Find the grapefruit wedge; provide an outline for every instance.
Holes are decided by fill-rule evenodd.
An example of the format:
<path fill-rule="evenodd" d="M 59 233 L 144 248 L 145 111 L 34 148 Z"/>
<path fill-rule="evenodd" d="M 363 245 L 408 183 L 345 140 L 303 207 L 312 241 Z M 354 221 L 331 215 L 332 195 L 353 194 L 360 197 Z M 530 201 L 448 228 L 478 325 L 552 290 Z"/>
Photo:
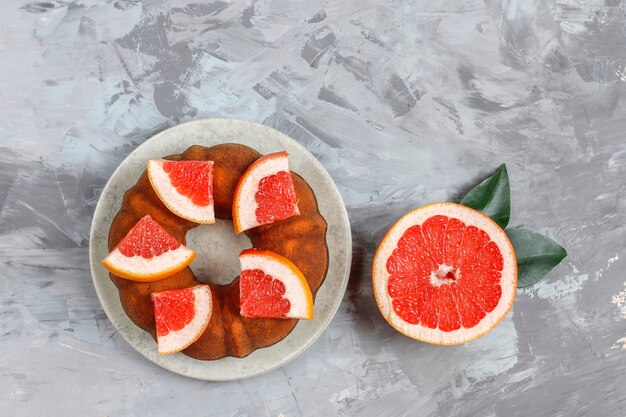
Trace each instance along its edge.
<path fill-rule="evenodd" d="M 478 338 L 493 328 L 506 316 L 514 301 L 517 283 L 517 266 L 513 248 L 504 231 L 488 217 L 473 209 L 455 203 L 433 203 L 419 208 L 407 214 L 391 227 L 380 244 L 374 258 L 372 275 L 375 298 L 382 315 L 395 329 L 412 338 L 429 343 L 445 345 L 461 344 Z"/>
<path fill-rule="evenodd" d="M 137 223 L 102 262 L 103 266 L 116 275 L 130 280 L 142 282 L 150 282 L 165 278 L 187 267 L 194 260 L 195 252 L 183 245 L 170 235 L 162 226 L 152 219 L 151 215 L 146 215 Z"/>
<path fill-rule="evenodd" d="M 161 200 L 169 210 L 180 217 L 197 223 L 206 224 L 215 223 L 213 192 L 213 162 L 195 160 L 173 161 L 159 159 L 148 161 L 148 176 L 154 190 Z"/>
<path fill-rule="evenodd" d="M 186 348 L 198 339 L 207 327 L 212 313 L 212 298 L 210 289 L 208 285 L 199 285 L 194 287 L 167 291 L 151 294 L 154 306 L 158 350 L 158 354 L 169 354 L 178 352 Z"/>
<path fill-rule="evenodd" d="M 233 220 L 236 234 L 261 225 L 268 224 L 300 214 L 297 203 L 297 198 L 288 162 L 288 153 L 283 151 L 263 156 L 253 163 L 242 176 L 236 189 L 233 202 Z"/>
<path fill-rule="evenodd" d="M 298 268 L 288 259 L 274 252 L 255 249 L 247 249 L 240 253 L 241 272 L 239 284 L 240 288 L 240 314 L 245 317 L 254 318 L 288 318 L 313 319 L 313 298 L 308 284 L 305 278 Z"/>

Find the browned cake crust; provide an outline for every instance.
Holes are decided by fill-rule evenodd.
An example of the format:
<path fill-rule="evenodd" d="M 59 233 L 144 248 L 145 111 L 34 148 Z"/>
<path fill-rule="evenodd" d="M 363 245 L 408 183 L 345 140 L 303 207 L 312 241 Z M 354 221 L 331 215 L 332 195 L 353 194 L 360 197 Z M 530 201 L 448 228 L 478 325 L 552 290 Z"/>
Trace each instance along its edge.
<path fill-rule="evenodd" d="M 231 284 L 222 286 L 209 283 L 213 296 L 213 311 L 208 327 L 200 338 L 182 352 L 191 357 L 203 360 L 215 360 L 226 356 L 243 357 L 260 348 L 270 346 L 287 336 L 297 324 L 297 319 L 249 319 L 239 315 L 239 285 L 237 276 Z M 307 183 L 298 174 L 292 173 L 301 215 L 246 231 L 253 247 L 273 251 L 286 257 L 296 264 L 306 278 L 314 297 L 325 278 L 328 266 L 328 249 L 326 243 L 327 223 L 319 212 L 315 195 Z M 238 181 L 249 165 L 262 155 L 245 145 L 223 144 L 208 148 L 200 146 L 192 146 L 183 153 L 164 158 L 174 160 L 214 160 L 214 197 L 216 218 L 231 219 L 233 197 Z M 124 194 L 122 205 L 110 228 L 108 246 L 111 251 L 143 215 L 149 214 L 173 236 L 185 244 L 185 234 L 197 224 L 181 218 L 169 211 L 155 193 L 145 170 L 138 182 Z M 126 313 L 135 324 L 152 335 L 156 340 L 153 304 L 150 297 L 150 293 L 195 286 L 199 281 L 189 267 L 172 276 L 156 282 L 143 283 L 127 280 L 110 273 L 110 277 L 119 290 L 120 300 Z"/>

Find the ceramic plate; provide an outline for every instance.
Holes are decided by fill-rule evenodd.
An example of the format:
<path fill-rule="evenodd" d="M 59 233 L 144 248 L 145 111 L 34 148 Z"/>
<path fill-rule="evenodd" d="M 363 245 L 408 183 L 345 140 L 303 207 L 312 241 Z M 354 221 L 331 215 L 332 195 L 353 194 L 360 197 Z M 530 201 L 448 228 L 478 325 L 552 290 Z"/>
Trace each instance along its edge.
<path fill-rule="evenodd" d="M 205 119 L 182 124 L 159 133 L 140 146 L 127 157 L 112 175 L 102 193 L 93 217 L 90 238 L 90 259 L 93 281 L 100 301 L 109 319 L 128 343 L 149 360 L 170 371 L 193 378 L 215 381 L 235 380 L 253 377 L 281 367 L 305 351 L 323 332 L 337 311 L 346 289 L 351 261 L 351 237 L 348 216 L 340 195 L 332 179 L 317 159 L 299 144 L 284 134 L 266 126 L 245 121 L 222 119 Z M 245 358 L 229 357 L 213 361 L 199 361 L 181 354 L 158 356 L 155 342 L 150 335 L 134 325 L 123 310 L 118 297 L 118 292 L 100 261 L 108 254 L 107 242 L 110 225 L 120 207 L 124 192 L 134 184 L 146 167 L 147 161 L 182 152 L 192 145 L 211 146 L 223 143 L 240 143 L 253 148 L 263 154 L 284 150 L 290 153 L 290 168 L 304 178 L 315 192 L 321 212 L 328 224 L 327 241 L 330 256 L 327 276 L 316 297 L 314 321 L 301 320 L 287 337 L 273 346 L 257 350 Z M 244 236 L 235 237 L 231 221 L 219 221 L 214 225 L 202 225 L 187 233 L 187 244 L 199 253 L 202 263 L 194 261 L 190 267 L 201 277 L 203 268 L 218 269 L 222 276 L 236 277 L 239 270 L 238 258 L 239 248 L 251 246 Z M 212 227 L 211 233 L 203 233 L 207 227 Z"/>

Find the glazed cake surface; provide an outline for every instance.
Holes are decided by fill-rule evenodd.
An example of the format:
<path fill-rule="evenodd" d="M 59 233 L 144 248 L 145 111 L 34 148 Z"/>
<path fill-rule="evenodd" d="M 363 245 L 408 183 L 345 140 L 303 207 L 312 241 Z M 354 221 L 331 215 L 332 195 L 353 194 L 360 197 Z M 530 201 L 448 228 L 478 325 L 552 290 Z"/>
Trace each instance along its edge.
<path fill-rule="evenodd" d="M 188 356 L 202 360 L 214 360 L 227 356 L 244 357 L 257 349 L 273 345 L 287 336 L 294 329 L 298 319 L 253 319 L 242 317 L 239 313 L 239 277 L 233 277 L 233 281 L 226 285 L 217 285 L 209 282 L 213 296 L 213 311 L 208 327 L 199 339 L 182 352 Z M 328 267 L 328 250 L 326 242 L 327 223 L 319 211 L 315 195 L 304 179 L 292 172 L 300 215 L 245 231 L 253 247 L 275 252 L 291 260 L 304 273 L 314 297 L 324 280 Z M 262 155 L 250 147 L 237 144 L 224 144 L 211 147 L 193 146 L 182 153 L 163 158 L 173 160 L 214 160 L 214 186 L 215 216 L 220 219 L 231 219 L 233 197 L 240 178 L 249 166 Z M 110 227 L 108 244 L 111 251 L 136 223 L 148 213 L 174 237 L 185 245 L 187 232 L 198 225 L 175 215 L 163 204 L 152 188 L 145 170 L 137 182 L 124 194 L 122 205 Z M 181 271 L 163 280 L 147 283 L 130 281 L 110 273 L 110 278 L 118 288 L 121 303 L 126 313 L 135 324 L 152 335 L 156 339 L 153 305 L 150 297 L 151 293 L 194 286 L 203 282 L 188 267 Z M 234 260 L 239 254 L 232 254 Z"/>

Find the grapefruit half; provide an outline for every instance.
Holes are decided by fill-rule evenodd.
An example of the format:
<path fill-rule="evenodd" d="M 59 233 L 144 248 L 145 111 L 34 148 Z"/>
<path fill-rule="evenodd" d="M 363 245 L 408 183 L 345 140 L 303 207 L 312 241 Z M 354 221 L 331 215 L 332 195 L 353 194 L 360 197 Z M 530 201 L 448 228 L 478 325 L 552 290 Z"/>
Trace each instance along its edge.
<path fill-rule="evenodd" d="M 263 156 L 253 163 L 242 176 L 236 189 L 233 202 L 233 222 L 237 233 L 262 225 L 285 219 L 295 215 L 299 215 L 298 202 L 288 162 L 288 153 L 284 151 Z"/>
<path fill-rule="evenodd" d="M 151 294 L 154 306 L 158 350 L 158 354 L 169 354 L 181 351 L 197 340 L 202 334 L 208 325 L 212 311 L 212 300 L 209 285 L 199 285 L 194 287 L 167 291 Z"/>
<path fill-rule="evenodd" d="M 103 266 L 116 275 L 130 280 L 142 282 L 150 282 L 159 280 L 171 275 L 187 267 L 194 260 L 195 252 L 180 243 L 149 215 L 142 217 L 137 223 L 102 262 Z"/>
<path fill-rule="evenodd" d="M 393 328 L 412 338 L 434 344 L 451 345 L 464 343 L 478 338 L 493 328 L 506 316 L 514 301 L 517 283 L 517 266 L 513 248 L 504 231 L 487 216 L 473 209 L 454 203 L 434 203 L 419 208 L 407 214 L 391 227 L 381 242 L 375 255 L 372 270 L 374 294 L 381 313 Z"/>
<path fill-rule="evenodd" d="M 154 190 L 161 200 L 169 210 L 180 217 L 197 223 L 208 224 L 215 223 L 213 192 L 213 162 L 195 160 L 173 161 L 159 159 L 148 161 L 148 176 Z"/>
<path fill-rule="evenodd" d="M 240 253 L 241 272 L 239 284 L 240 288 L 240 314 L 245 317 L 254 318 L 288 318 L 313 319 L 313 298 L 308 284 L 303 274 L 290 260 L 274 252 L 255 249 L 247 249 Z"/>

